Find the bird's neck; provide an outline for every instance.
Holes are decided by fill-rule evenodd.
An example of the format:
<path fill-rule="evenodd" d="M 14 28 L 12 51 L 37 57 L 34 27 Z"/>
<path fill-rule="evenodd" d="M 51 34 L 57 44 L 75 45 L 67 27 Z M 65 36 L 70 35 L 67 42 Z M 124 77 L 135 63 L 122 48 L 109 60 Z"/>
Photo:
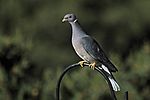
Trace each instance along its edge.
<path fill-rule="evenodd" d="M 76 36 L 74 35 L 78 36 L 76 35 L 80 36 L 82 35 L 82 36 L 87 34 L 82 30 L 82 29 L 78 21 L 74 22 L 70 22 L 72 29 L 72 36 Z"/>

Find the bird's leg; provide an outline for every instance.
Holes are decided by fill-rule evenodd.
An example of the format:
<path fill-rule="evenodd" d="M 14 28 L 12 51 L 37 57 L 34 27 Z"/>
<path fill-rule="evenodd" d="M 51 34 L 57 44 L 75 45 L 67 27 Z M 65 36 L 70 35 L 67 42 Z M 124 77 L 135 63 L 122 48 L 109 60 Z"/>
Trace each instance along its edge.
<path fill-rule="evenodd" d="M 80 61 L 79 63 L 81 67 L 84 67 L 84 63 L 88 63 L 85 61 Z"/>
<path fill-rule="evenodd" d="M 94 70 L 96 65 L 96 63 L 94 62 L 90 64 L 89 63 L 89 67 Z"/>

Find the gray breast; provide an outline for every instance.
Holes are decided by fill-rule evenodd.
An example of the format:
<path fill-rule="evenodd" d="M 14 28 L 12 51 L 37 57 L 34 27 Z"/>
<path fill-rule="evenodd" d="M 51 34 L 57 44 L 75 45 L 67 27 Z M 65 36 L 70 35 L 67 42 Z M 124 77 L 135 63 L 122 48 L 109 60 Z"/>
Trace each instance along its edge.
<path fill-rule="evenodd" d="M 72 38 L 72 44 L 74 49 L 78 56 L 84 60 L 85 61 L 90 62 L 90 63 L 94 61 L 94 59 L 86 52 L 81 43 L 81 38 L 76 39 Z"/>

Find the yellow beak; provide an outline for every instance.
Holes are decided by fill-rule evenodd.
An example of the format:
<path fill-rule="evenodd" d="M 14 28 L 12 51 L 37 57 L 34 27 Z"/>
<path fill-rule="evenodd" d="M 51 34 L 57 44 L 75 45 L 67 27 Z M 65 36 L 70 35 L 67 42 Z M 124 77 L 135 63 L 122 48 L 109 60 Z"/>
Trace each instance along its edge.
<path fill-rule="evenodd" d="M 62 22 L 68 21 L 67 20 L 67 19 L 63 19 Z"/>

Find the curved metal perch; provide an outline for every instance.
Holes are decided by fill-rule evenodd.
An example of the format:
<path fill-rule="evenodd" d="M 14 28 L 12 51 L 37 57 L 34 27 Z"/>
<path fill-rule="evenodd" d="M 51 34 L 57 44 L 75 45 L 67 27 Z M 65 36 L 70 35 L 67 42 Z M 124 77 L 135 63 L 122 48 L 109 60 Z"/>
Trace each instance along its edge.
<path fill-rule="evenodd" d="M 76 67 L 79 67 L 81 65 L 78 63 L 74 63 L 76 64 L 73 64 L 67 67 L 60 76 L 58 82 L 57 81 L 56 94 L 56 100 L 60 100 L 60 88 L 61 82 L 65 74 L 70 70 Z M 117 100 L 115 93 L 115 91 L 113 91 L 113 88 L 107 76 L 106 76 L 104 71 L 97 68 L 94 69 L 99 72 L 99 73 L 103 75 L 103 76 L 106 80 L 109 86 L 111 95 L 113 99 L 113 100 Z M 126 91 L 125 100 L 128 100 L 128 95 Z M 86 63 L 85 66 L 87 66 Z"/>
<path fill-rule="evenodd" d="M 61 82 L 64 76 L 67 72 L 73 68 L 78 67 L 79 64 L 77 63 L 75 64 L 73 64 L 67 67 L 60 76 L 58 82 L 57 81 L 56 94 L 56 100 L 60 100 L 60 88 Z"/>

